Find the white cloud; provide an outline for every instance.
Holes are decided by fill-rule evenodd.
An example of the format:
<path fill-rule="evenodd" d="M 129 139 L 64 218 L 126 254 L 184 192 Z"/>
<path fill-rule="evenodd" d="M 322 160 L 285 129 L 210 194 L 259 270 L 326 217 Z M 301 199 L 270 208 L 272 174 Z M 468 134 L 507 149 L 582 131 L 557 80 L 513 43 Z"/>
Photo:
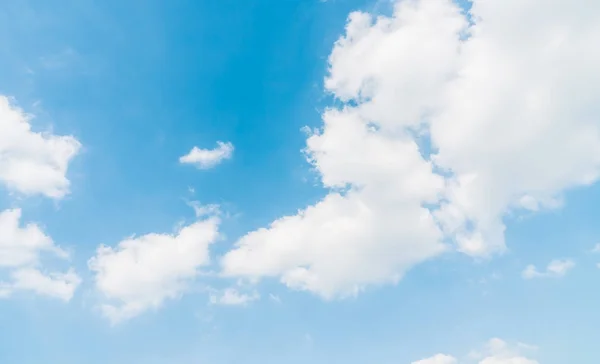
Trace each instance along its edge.
<path fill-rule="evenodd" d="M 206 216 L 212 216 L 212 215 L 216 216 L 220 214 L 220 206 L 216 204 L 212 204 L 204 205 L 197 201 L 192 201 L 188 203 L 188 205 L 193 208 L 196 217 L 198 218 Z"/>
<path fill-rule="evenodd" d="M 260 299 L 260 295 L 256 292 L 252 292 L 251 294 L 241 293 L 237 289 L 231 288 L 226 288 L 223 292 L 219 293 L 214 293 L 209 296 L 209 303 L 214 304 L 232 306 L 244 306 L 253 301 Z"/>
<path fill-rule="evenodd" d="M 597 243 L 591 251 L 593 253 L 600 253 L 600 243 L 598 243 L 598 245 Z"/>
<path fill-rule="evenodd" d="M 590 6 L 589 1 L 499 0 L 475 0 L 471 12 L 477 24 L 470 30 L 471 37 L 463 43 L 456 76 L 443 85 L 442 97 L 430 124 L 432 142 L 438 150 L 433 159 L 438 166 L 453 172 L 454 177 L 447 193 L 448 202 L 439 213 L 448 233 L 454 234 L 461 250 L 471 254 L 481 254 L 504 250 L 504 227 L 502 219 L 506 212 L 518 207 L 533 210 L 556 206 L 563 190 L 596 182 L 600 168 L 600 108 L 593 95 L 600 93 L 600 73 L 595 65 L 600 61 L 600 50 L 592 45 L 600 42 L 600 3 Z M 585 53 L 587 57 L 573 57 Z"/>
<path fill-rule="evenodd" d="M 67 256 L 66 252 L 54 244 L 53 240 L 43 232 L 39 226 L 33 223 L 21 226 L 21 210 L 19 209 L 0 211 L 0 268 L 5 267 L 11 268 L 25 266 L 35 265 L 39 263 L 39 257 L 41 252 L 49 252 L 63 258 Z"/>
<path fill-rule="evenodd" d="M 569 259 L 564 259 L 562 260 L 552 260 L 547 266 L 545 271 L 538 271 L 534 265 L 528 265 L 521 274 L 524 279 L 543 278 L 556 278 L 565 276 L 567 272 L 575 266 L 575 262 Z"/>
<path fill-rule="evenodd" d="M 486 344 L 483 351 L 471 353 L 471 357 L 479 360 L 478 364 L 540 364 L 535 360 L 525 357 L 523 353 L 525 351 L 531 351 L 536 348 L 534 347 L 520 343 L 516 345 L 510 345 L 503 340 L 497 338 L 493 338 Z"/>
<path fill-rule="evenodd" d="M 482 350 L 470 353 L 469 358 L 465 361 L 459 361 L 455 358 L 451 356 L 443 354 L 438 354 L 432 357 L 414 362 L 411 364 L 456 364 L 465 362 L 473 363 L 473 360 L 479 364 L 540 364 L 535 360 L 525 357 L 523 353 L 524 349 L 531 349 L 531 347 L 523 344 L 511 345 L 501 339 L 495 338 L 488 341 Z"/>
<path fill-rule="evenodd" d="M 325 82 L 327 90 L 344 102 L 344 106 L 323 112 L 323 128 L 308 136 L 306 154 L 330 193 L 318 203 L 242 237 L 221 262 L 225 275 L 257 278 L 276 277 L 293 289 L 307 290 L 328 298 L 352 295 L 369 285 L 398 281 L 407 269 L 444 251 L 443 240 L 452 241 L 457 250 L 473 256 L 487 256 L 505 251 L 503 217 L 523 209 L 534 211 L 559 207 L 563 190 L 594 183 L 600 175 L 600 105 L 594 96 L 600 94 L 600 47 L 600 3 L 591 5 L 589 1 L 505 0 L 475 0 L 471 12 L 474 25 L 469 26 L 465 14 L 450 0 L 414 0 L 397 2 L 392 16 L 375 18 L 368 13 L 351 13 L 344 36 L 337 42 L 330 57 L 330 72 Z"/>
<path fill-rule="evenodd" d="M 7 273 L 9 277 L 9 282 L 0 282 L 0 296 L 4 297 L 9 296 L 15 291 L 20 290 L 32 291 L 38 294 L 58 298 L 66 301 L 70 300 L 81 281 L 74 271 L 70 270 L 66 273 L 51 272 L 47 274 L 42 273 L 39 268 L 41 264 L 41 254 L 46 253 L 62 259 L 68 258 L 68 254 L 54 243 L 52 239 L 43 232 L 38 225 L 31 223 L 21 227 L 21 210 L 15 209 L 0 212 L 0 273 Z"/>
<path fill-rule="evenodd" d="M 48 132 L 44 133 L 32 132 L 30 122 L 31 115 L 26 114 L 20 109 L 13 105 L 7 97 L 0 95 L 0 157 L 0 182 L 4 184 L 10 189 L 26 195 L 40 194 L 55 199 L 60 199 L 69 193 L 70 183 L 66 176 L 69 164 L 81 147 L 80 143 L 72 136 L 58 136 Z"/>
<path fill-rule="evenodd" d="M 14 282 L 12 286 L 13 289 L 29 290 L 41 295 L 58 298 L 67 302 L 71 300 L 75 291 L 81 282 L 80 278 L 72 269 L 65 273 L 52 273 L 45 275 L 37 269 L 29 268 L 15 270 L 12 274 Z"/>
<path fill-rule="evenodd" d="M 320 174 L 324 185 L 332 190 L 322 201 L 293 215 L 278 219 L 268 228 L 251 232 L 239 241 L 236 249 L 227 254 L 222 261 L 225 274 L 257 277 L 266 276 L 279 276 L 283 282 L 292 288 L 311 291 L 325 298 L 354 295 L 368 285 L 398 281 L 407 269 L 444 251 L 441 234 L 429 210 L 422 206 L 425 201 L 435 202 L 445 186 L 443 178 L 433 173 L 431 163 L 422 158 L 417 145 L 407 134 L 401 131 L 388 132 L 371 126 L 360 109 L 348 107 L 339 110 L 329 109 L 323 115 L 323 130 L 312 133 L 307 142 L 307 155 Z M 434 6 L 426 6 L 422 15 L 397 19 L 383 19 L 372 26 L 370 16 L 362 13 L 352 13 L 347 29 L 347 36 L 338 42 L 331 57 L 331 76 L 327 81 L 328 88 L 338 96 L 348 98 L 360 93 L 365 97 L 374 97 L 372 88 L 361 88 L 366 78 L 375 80 L 386 79 L 393 88 L 390 77 L 400 81 L 393 71 L 399 67 L 419 87 L 422 94 L 434 93 L 437 82 L 419 82 L 442 76 L 448 68 L 447 64 L 428 60 L 449 59 L 458 45 L 458 34 L 466 22 L 455 7 L 442 3 L 441 10 Z M 425 106 L 418 100 L 407 109 L 398 110 L 400 127 L 405 126 Z M 350 187 L 346 193 L 337 193 L 336 189 Z M 408 3 L 399 10 L 410 9 Z"/>
<path fill-rule="evenodd" d="M 200 169 L 208 169 L 217 165 L 223 161 L 232 157 L 234 150 L 233 143 L 217 141 L 217 147 L 213 149 L 201 149 L 195 146 L 194 146 L 190 152 L 179 159 L 180 163 L 191 164 Z"/>
<path fill-rule="evenodd" d="M 440 354 L 435 355 L 435 356 L 413 362 L 412 364 L 456 364 L 457 362 L 456 358 L 453 357 L 448 355 Z"/>
<path fill-rule="evenodd" d="M 166 299 L 176 299 L 186 291 L 190 283 L 199 273 L 199 269 L 210 262 L 209 246 L 219 238 L 219 219 L 215 217 L 208 218 L 181 228 L 173 234 L 158 234 L 154 233 L 141 236 L 128 238 L 118 243 L 116 247 L 100 246 L 97 250 L 96 256 L 89 260 L 89 268 L 94 272 L 96 288 L 106 299 L 101 306 L 102 313 L 113 323 L 134 317 L 150 309 L 159 308 Z"/>

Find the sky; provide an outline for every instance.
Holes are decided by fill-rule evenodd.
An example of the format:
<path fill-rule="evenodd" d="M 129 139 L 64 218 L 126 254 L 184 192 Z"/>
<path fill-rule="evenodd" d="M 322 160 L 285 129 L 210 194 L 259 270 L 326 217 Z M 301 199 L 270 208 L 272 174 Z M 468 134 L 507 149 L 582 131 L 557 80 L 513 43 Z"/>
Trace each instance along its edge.
<path fill-rule="evenodd" d="M 395 364 L 553 364 L 598 362 L 597 339 L 600 335 L 600 293 L 594 288 L 600 276 L 600 47 L 600 2 L 589 0 L 258 0 L 186 1 L 11 0 L 0 2 L 0 362 L 4 364 L 167 364 L 300 363 Z"/>

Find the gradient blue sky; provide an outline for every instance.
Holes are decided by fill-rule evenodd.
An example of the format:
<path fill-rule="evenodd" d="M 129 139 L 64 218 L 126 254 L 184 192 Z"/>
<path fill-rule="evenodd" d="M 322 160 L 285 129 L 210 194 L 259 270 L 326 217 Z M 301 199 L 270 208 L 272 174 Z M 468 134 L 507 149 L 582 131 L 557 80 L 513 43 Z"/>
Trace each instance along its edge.
<path fill-rule="evenodd" d="M 114 326 L 98 311 L 99 293 L 87 264 L 99 245 L 115 246 L 128 236 L 172 232 L 178 224 L 188 224 L 196 220 L 189 201 L 221 205 L 221 239 L 211 246 L 212 265 L 204 269 L 217 273 L 220 259 L 240 237 L 320 200 L 327 192 L 302 150 L 308 138 L 302 127 L 320 127 L 323 110 L 340 103 L 323 87 L 334 42 L 344 34 L 348 16 L 353 10 L 390 16 L 392 3 L 357 0 L 83 1 L 0 1 L 0 95 L 11 96 L 19 107 L 36 117 L 30 121 L 35 131 L 48 130 L 57 135 L 73 135 L 83 146 L 69 166 L 70 194 L 61 199 L 16 193 L 4 185 L 0 190 L 0 209 L 21 208 L 23 222 L 35 222 L 59 245 L 72 253 L 71 262 L 49 262 L 60 271 L 72 265 L 82 281 L 69 303 L 23 290 L 0 300 L 0 364 L 126 364 L 330 363 L 371 364 L 410 363 L 442 352 L 462 358 L 495 337 L 539 347 L 521 354 L 545 364 L 596 363 L 600 325 L 597 257 L 591 251 L 600 240 L 600 185 L 569 186 L 559 191 L 564 203 L 558 208 L 504 214 L 506 252 L 488 257 L 473 257 L 453 249 L 410 268 L 398 284 L 373 284 L 354 297 L 326 300 L 312 293 L 291 289 L 274 278 L 262 279 L 254 288 L 261 299 L 239 306 L 210 304 L 206 286 L 219 291 L 235 284 L 236 279 L 211 275 L 197 277 L 179 297 Z M 234 155 L 213 168 L 201 170 L 177 161 L 193 147 L 213 148 L 218 140 L 234 144 Z M 523 279 L 523 271 L 531 263 L 541 270 L 554 259 L 571 259 L 576 265 L 564 275 Z M 600 114 L 590 114 L 597 128 Z"/>

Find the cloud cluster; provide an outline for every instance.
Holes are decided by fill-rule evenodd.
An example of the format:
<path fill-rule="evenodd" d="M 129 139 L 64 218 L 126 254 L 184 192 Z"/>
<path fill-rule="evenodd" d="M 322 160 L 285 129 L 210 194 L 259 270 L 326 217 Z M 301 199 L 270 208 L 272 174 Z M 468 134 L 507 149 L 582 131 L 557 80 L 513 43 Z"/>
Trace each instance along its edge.
<path fill-rule="evenodd" d="M 54 243 L 52 239 L 44 233 L 38 225 L 31 223 L 21 226 L 21 210 L 15 209 L 0 212 L 0 273 L 8 275 L 8 280 L 3 282 L 2 276 L 0 276 L 0 297 L 6 297 L 18 290 L 32 291 L 38 294 L 57 298 L 69 302 L 81 281 L 72 269 L 65 273 L 54 272 L 46 273 L 41 270 L 42 255 L 46 254 L 62 259 L 68 258 L 68 254 Z"/>
<path fill-rule="evenodd" d="M 409 268 L 451 247 L 471 256 L 486 257 L 506 250 L 504 218 L 509 214 L 558 207 L 563 191 L 597 182 L 600 170 L 600 106 L 596 97 L 600 92 L 600 47 L 600 4 L 582 0 L 566 2 L 555 0 L 475 0 L 468 15 L 451 0 L 397 0 L 392 15 L 375 17 L 362 11 L 350 14 L 344 35 L 337 42 L 329 59 L 329 74 L 324 87 L 343 104 L 323 111 L 323 126 L 309 135 L 305 152 L 329 192 L 319 203 L 274 221 L 269 227 L 250 232 L 238 241 L 235 248 L 223 257 L 221 263 L 225 275 L 251 278 L 276 277 L 291 288 L 313 292 L 325 298 L 351 296 L 370 285 L 398 281 Z"/>
<path fill-rule="evenodd" d="M 60 199 L 69 193 L 70 183 L 66 176 L 69 164 L 81 147 L 79 141 L 71 136 L 60 136 L 47 132 L 33 132 L 30 122 L 32 117 L 16 106 L 13 101 L 5 96 L 0 95 L 0 181 L 9 191 L 19 193 L 26 196 L 39 195 L 54 199 Z M 72 298 L 81 281 L 78 275 L 71 269 L 64 273 L 52 271 L 48 272 L 42 265 L 42 254 L 63 260 L 68 258 L 68 254 L 54 243 L 37 224 L 31 223 L 21 226 L 21 209 L 11 209 L 0 212 L 0 297 L 8 297 L 16 291 L 23 290 L 68 301 Z"/>
<path fill-rule="evenodd" d="M 389 17 L 360 12 L 350 14 L 345 30 L 331 52 L 325 88 L 340 103 L 322 112 L 322 125 L 309 133 L 304 152 L 328 193 L 318 202 L 275 220 L 269 226 L 247 233 L 220 260 L 222 275 L 254 281 L 271 276 L 291 288 L 311 292 L 327 299 L 352 296 L 370 286 L 398 282 L 411 267 L 453 249 L 474 257 L 487 257 L 506 251 L 504 218 L 524 210 L 533 212 L 561 205 L 564 191 L 596 182 L 600 176 L 600 74 L 600 2 L 545 0 L 474 0 L 468 15 L 453 0 L 398 0 Z M 161 306 L 166 300 L 180 297 L 210 260 L 209 248 L 219 237 L 218 207 L 194 205 L 198 221 L 169 234 L 153 233 L 125 239 L 112 247 L 102 245 L 88 264 L 102 299 L 102 313 L 115 323 Z M 81 147 L 75 137 L 33 132 L 27 115 L 0 95 L 0 182 L 12 191 L 58 199 L 69 193 L 68 166 Z M 19 226 L 20 210 L 10 210 L 0 214 L 0 268 L 9 269 L 11 280 L 0 284 L 0 297 L 20 288 L 69 300 L 80 281 L 74 272 L 43 274 L 38 265 L 40 252 L 66 256 L 36 225 Z M 205 170 L 233 156 L 234 145 L 219 141 L 214 149 L 193 148 L 178 161 Z M 532 364 L 536 362 L 507 352 L 499 340 L 479 364 Z M 232 288 L 209 296 L 212 304 L 243 304 L 258 298 L 258 294 L 243 294 Z M 522 274 L 526 278 L 561 276 L 574 266 L 571 261 L 553 261 L 543 273 L 529 265 Z M 415 363 L 424 364 L 452 364 L 458 360 L 442 354 Z"/>

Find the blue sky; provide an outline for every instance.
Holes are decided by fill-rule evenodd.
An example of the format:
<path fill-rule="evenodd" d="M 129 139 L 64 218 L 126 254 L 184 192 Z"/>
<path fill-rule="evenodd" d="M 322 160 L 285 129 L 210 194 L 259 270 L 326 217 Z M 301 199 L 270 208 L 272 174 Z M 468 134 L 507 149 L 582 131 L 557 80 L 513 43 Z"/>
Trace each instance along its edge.
<path fill-rule="evenodd" d="M 545 2 L 541 0 L 479 0 L 472 3 L 446 0 L 367 1 L 363 0 L 133 1 L 33 1 L 0 3 L 0 213 L 0 362 L 8 364 L 133 363 L 306 363 L 531 364 L 594 363 L 596 338 L 600 334 L 599 295 L 593 287 L 600 273 L 598 206 L 600 198 L 600 109 L 596 100 L 600 92 L 598 14 L 586 0 Z"/>

